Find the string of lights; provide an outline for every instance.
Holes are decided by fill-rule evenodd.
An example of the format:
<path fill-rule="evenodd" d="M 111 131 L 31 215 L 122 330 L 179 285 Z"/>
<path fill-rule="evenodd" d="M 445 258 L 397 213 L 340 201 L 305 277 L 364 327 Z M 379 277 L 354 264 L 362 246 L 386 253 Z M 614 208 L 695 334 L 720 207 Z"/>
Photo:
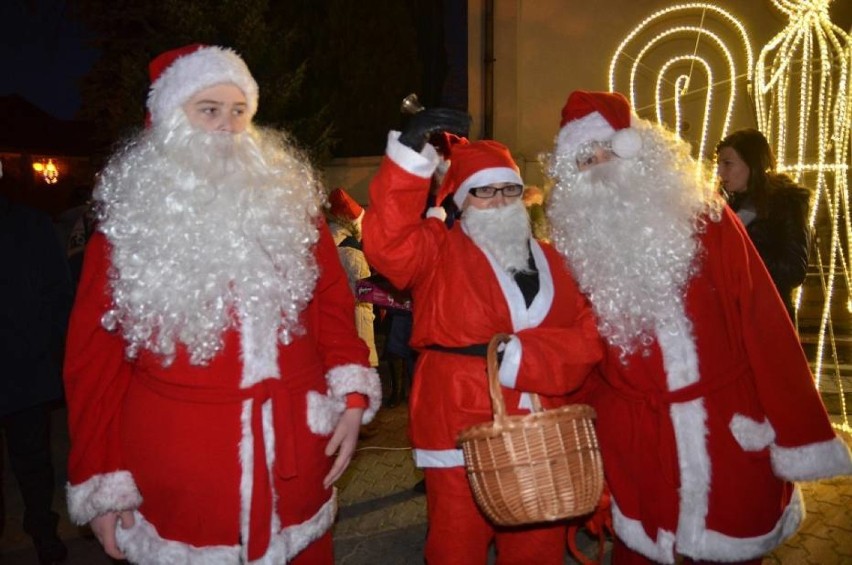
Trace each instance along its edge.
<path fill-rule="evenodd" d="M 631 105 L 639 111 L 644 107 L 638 101 L 640 88 L 639 71 L 654 73 L 652 65 L 658 64 L 655 83 L 654 113 L 658 123 L 664 123 L 664 113 L 669 106 L 675 122 L 671 126 L 679 135 L 684 136 L 683 104 L 687 97 L 704 94 L 703 114 L 700 129 L 695 135 L 698 148 L 697 156 L 702 159 L 708 158 L 707 140 L 711 125 L 721 123 L 721 136 L 725 135 L 729 128 L 737 95 L 737 78 L 750 76 L 754 59 L 750 40 L 744 25 L 730 13 L 710 3 L 692 2 L 674 5 L 654 12 L 634 27 L 617 48 L 610 62 L 608 77 L 609 89 L 628 93 Z M 663 61 L 648 62 L 648 55 L 664 44 L 671 45 L 675 39 L 685 40 L 692 37 L 696 38 L 692 44 L 682 41 L 677 50 Z M 745 73 L 738 71 L 737 59 L 727 41 L 711 27 L 719 27 L 737 39 L 737 51 L 745 54 Z M 721 121 L 714 119 L 714 99 L 723 98 L 727 96 Z M 724 61 L 723 72 L 714 73 L 710 53 Z M 697 67 L 703 74 L 706 86 L 698 86 L 693 74 Z M 626 74 L 627 88 L 619 89 L 617 83 Z M 674 92 L 669 96 L 664 95 L 664 89 L 668 84 Z M 621 70 L 629 62 L 629 72 L 625 73 Z M 695 20 L 695 24 L 681 23 Z M 680 22 L 678 26 L 668 22 Z"/>
<path fill-rule="evenodd" d="M 839 283 L 852 290 L 849 265 L 852 242 L 852 220 L 849 208 L 848 181 L 852 103 L 849 82 L 852 71 L 852 45 L 849 34 L 831 22 L 828 9 L 833 0 L 771 0 L 773 5 L 788 17 L 789 23 L 763 46 L 756 61 L 745 25 L 734 16 L 718 6 L 702 2 L 679 3 L 654 12 L 637 24 L 620 43 L 611 58 L 608 71 L 609 90 L 625 92 L 638 113 L 652 114 L 658 123 L 665 123 L 666 114 L 674 118 L 668 125 L 682 137 L 688 135 L 696 142 L 698 159 L 709 159 L 707 141 L 711 124 L 721 124 L 720 139 L 727 134 L 740 87 L 744 81 L 754 106 L 758 127 L 769 139 L 778 159 L 778 169 L 815 192 L 808 218 L 809 227 L 817 232 L 823 247 L 815 250 L 822 297 L 816 297 L 821 303 L 814 367 L 817 385 L 838 393 L 843 417 L 838 427 L 852 433 L 849 423 L 836 336 L 832 318 L 842 308 L 847 316 L 852 310 L 852 299 L 844 305 L 836 304 L 836 289 Z M 691 115 L 702 112 L 700 130 L 687 132 L 684 105 L 688 99 L 704 95 L 702 110 L 692 108 Z M 794 297 L 797 310 L 801 307 L 804 292 L 799 288 Z M 826 374 L 832 378 L 827 384 L 821 380 Z M 646 103 L 653 88 L 653 103 Z"/>
<path fill-rule="evenodd" d="M 850 234 L 848 179 L 852 94 L 849 89 L 850 64 L 852 49 L 849 34 L 831 22 L 828 9 L 832 0 L 772 0 L 772 4 L 789 18 L 788 24 L 762 48 L 757 60 L 754 75 L 755 103 L 758 125 L 775 148 L 779 171 L 788 173 L 796 182 L 814 189 L 813 201 L 808 220 L 810 228 L 818 233 L 815 249 L 822 302 L 817 338 L 814 371 L 818 388 L 829 387 L 838 394 L 843 418 L 838 427 L 852 433 L 845 401 L 845 393 L 832 314 L 837 315 L 836 290 L 840 281 L 850 290 Z M 801 288 L 795 297 L 797 310 L 801 306 L 805 292 Z M 847 298 L 845 308 L 847 316 L 852 308 Z M 824 385 L 822 377 L 828 377 L 832 380 Z M 826 355 L 832 359 L 831 367 L 826 362 Z"/>

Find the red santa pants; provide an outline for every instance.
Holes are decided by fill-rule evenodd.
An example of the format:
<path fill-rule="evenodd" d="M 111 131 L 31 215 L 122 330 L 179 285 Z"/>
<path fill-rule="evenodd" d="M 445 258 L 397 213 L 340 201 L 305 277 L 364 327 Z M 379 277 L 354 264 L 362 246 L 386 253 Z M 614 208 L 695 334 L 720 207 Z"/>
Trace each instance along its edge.
<path fill-rule="evenodd" d="M 460 467 L 445 469 L 430 468 L 425 470 L 428 522 L 428 529 L 425 551 L 425 560 L 430 565 L 485 565 L 488 561 L 489 544 L 494 541 L 496 545 L 497 563 L 501 565 L 560 565 L 564 564 L 566 525 L 562 522 L 552 525 L 517 528 L 494 527 L 481 512 L 475 502 L 464 469 Z"/>
<path fill-rule="evenodd" d="M 632 550 L 623 543 L 620 539 L 616 537 L 613 542 L 612 561 L 613 565 L 649 565 L 657 563 L 641 554 Z M 711 565 L 721 563 L 713 561 L 694 560 L 690 558 L 684 558 L 681 565 Z M 726 562 L 725 565 L 761 565 L 763 559 L 761 558 L 751 560 L 734 562 Z"/>

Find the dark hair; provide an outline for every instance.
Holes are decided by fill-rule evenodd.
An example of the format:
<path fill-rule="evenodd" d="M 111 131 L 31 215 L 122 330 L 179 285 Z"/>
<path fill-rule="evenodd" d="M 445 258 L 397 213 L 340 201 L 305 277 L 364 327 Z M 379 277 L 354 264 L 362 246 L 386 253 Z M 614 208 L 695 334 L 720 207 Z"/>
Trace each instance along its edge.
<path fill-rule="evenodd" d="M 773 152 L 765 136 L 758 130 L 751 128 L 738 130 L 728 135 L 717 144 L 715 150 L 717 157 L 722 148 L 729 147 L 734 149 L 747 165 L 750 171 L 746 191 L 752 198 L 758 215 L 762 217 L 768 213 L 767 206 L 770 191 L 779 186 L 793 183 L 788 178 L 775 172 L 776 166 L 776 160 Z"/>

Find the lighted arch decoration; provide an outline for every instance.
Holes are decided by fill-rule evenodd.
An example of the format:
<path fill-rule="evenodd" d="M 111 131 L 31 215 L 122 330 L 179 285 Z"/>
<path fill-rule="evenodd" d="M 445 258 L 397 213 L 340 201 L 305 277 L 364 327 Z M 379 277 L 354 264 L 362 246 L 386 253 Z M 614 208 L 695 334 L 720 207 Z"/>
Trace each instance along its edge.
<path fill-rule="evenodd" d="M 709 159 L 708 139 L 721 139 L 728 131 L 740 83 L 747 82 L 753 67 L 753 54 L 750 41 L 743 24 L 729 12 L 710 3 L 692 2 L 674 5 L 653 13 L 638 24 L 618 46 L 610 62 L 608 74 L 609 90 L 622 92 L 628 96 L 633 107 L 640 116 L 666 124 L 684 138 L 692 138 L 698 159 Z M 701 108 L 691 112 L 700 114 L 700 129 L 694 132 L 684 131 L 686 104 L 696 100 Z"/>
<path fill-rule="evenodd" d="M 773 5 L 790 18 L 787 26 L 764 46 L 759 55 L 754 72 L 755 102 L 758 124 L 774 148 L 780 169 L 814 191 L 809 225 L 819 231 L 819 245 L 814 246 L 822 295 L 822 309 L 818 329 L 814 370 L 818 387 L 825 392 L 838 392 L 843 420 L 839 427 L 851 433 L 831 311 L 849 317 L 850 303 L 839 304 L 834 294 L 838 281 L 844 281 L 847 289 L 852 289 L 850 282 L 850 215 L 848 177 L 850 148 L 850 118 L 852 114 L 852 97 L 849 82 L 852 71 L 852 42 L 849 34 L 831 22 L 828 11 L 831 0 L 771 0 Z M 797 309 L 803 296 L 799 292 L 796 298 Z M 830 366 L 825 363 L 826 352 L 832 361 Z"/>

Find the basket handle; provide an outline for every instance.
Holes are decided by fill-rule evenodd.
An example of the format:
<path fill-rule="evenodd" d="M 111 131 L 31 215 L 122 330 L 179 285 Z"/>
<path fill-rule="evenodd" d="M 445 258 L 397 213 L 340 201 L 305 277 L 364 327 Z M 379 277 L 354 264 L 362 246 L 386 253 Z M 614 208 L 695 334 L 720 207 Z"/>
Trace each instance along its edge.
<path fill-rule="evenodd" d="M 506 412 L 505 403 L 501 391 L 501 385 L 499 381 L 499 367 L 497 359 L 497 350 L 499 345 L 507 343 L 511 340 L 511 336 L 504 333 L 494 334 L 488 345 L 486 360 L 489 385 L 489 392 L 491 399 L 495 425 L 499 429 L 503 429 L 506 417 Z M 530 392 L 529 394 L 531 398 L 533 408 L 532 412 L 542 412 L 542 407 L 538 394 Z"/>

